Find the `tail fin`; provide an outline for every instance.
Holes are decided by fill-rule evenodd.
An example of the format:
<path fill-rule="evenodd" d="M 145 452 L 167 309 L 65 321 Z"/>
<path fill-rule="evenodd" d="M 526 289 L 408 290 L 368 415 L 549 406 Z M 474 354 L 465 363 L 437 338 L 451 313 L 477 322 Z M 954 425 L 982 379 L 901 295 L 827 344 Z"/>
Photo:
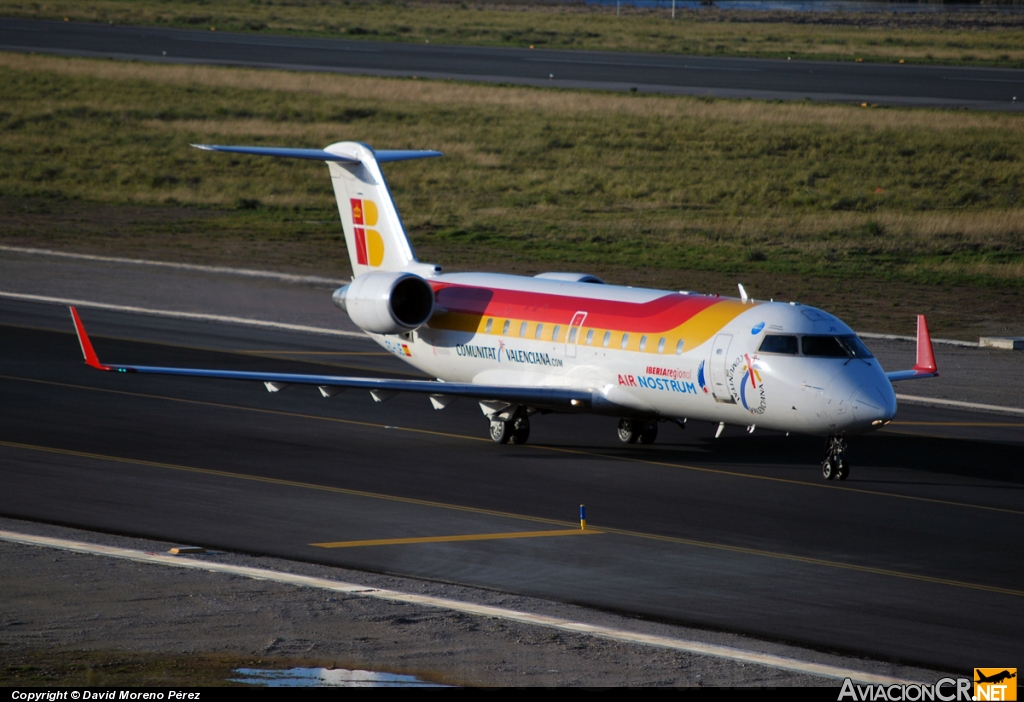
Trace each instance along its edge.
<path fill-rule="evenodd" d="M 428 275 L 440 270 L 436 266 L 419 264 L 413 252 L 400 217 L 379 164 L 385 162 L 441 156 L 439 151 L 375 151 L 369 146 L 355 142 L 337 142 L 322 150 L 267 147 L 193 145 L 200 149 L 218 151 L 327 161 L 329 167 L 354 277 L 372 271 L 407 271 Z"/>

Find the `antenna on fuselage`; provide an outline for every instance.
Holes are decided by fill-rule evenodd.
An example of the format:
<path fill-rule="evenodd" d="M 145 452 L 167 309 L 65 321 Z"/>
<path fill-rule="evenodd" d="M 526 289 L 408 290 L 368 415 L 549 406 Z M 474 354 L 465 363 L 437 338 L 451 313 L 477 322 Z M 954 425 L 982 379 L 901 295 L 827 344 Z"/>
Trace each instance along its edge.
<path fill-rule="evenodd" d="M 740 295 L 741 301 L 744 303 L 749 303 L 750 299 L 742 283 L 738 283 L 738 288 Z"/>

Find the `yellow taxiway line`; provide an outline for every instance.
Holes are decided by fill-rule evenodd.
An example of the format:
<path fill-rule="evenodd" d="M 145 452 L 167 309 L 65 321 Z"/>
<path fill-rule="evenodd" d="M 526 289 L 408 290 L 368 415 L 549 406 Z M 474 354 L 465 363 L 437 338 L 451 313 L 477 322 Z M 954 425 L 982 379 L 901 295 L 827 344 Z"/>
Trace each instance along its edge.
<path fill-rule="evenodd" d="M 565 522 L 525 515 L 397 496 L 232 472 L 83 452 L 0 440 L 0 445 L 16 449 L 58 454 L 88 459 L 161 468 L 198 474 L 357 496 L 527 521 L 564 525 Z M 1015 589 L 936 577 L 919 574 L 752 548 L 614 528 L 600 527 L 596 531 L 604 533 L 767 558 L 810 565 L 872 574 L 1020 597 L 1024 597 L 1024 590 Z M 587 530 L 565 529 L 561 531 L 585 534 Z"/>
<path fill-rule="evenodd" d="M 312 543 L 311 546 L 330 549 L 377 546 L 435 543 L 513 539 L 565 536 L 588 535 L 601 533 L 594 530 L 577 529 L 525 532 L 489 533 L 482 534 L 403 538 Z"/>
<path fill-rule="evenodd" d="M 620 455 L 546 445 L 526 444 L 520 448 L 527 450 L 560 453 L 716 475 L 792 485 L 821 490 L 826 490 L 965 508 L 1024 516 L 1024 511 L 978 504 L 865 489 L 830 482 L 813 482 L 682 464 L 641 458 L 636 455 Z M 236 410 L 270 415 L 405 432 L 477 442 L 492 443 L 489 438 L 377 423 L 229 404 L 157 395 L 13 376 L 0 375 L 0 379 L 12 380 L 148 399 L 154 399 L 179 403 Z"/>

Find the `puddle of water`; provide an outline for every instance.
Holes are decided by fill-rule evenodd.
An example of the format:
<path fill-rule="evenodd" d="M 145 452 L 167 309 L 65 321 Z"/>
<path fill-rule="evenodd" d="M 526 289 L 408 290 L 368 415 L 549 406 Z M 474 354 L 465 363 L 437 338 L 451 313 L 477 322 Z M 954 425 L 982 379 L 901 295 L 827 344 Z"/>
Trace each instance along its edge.
<path fill-rule="evenodd" d="M 238 668 L 234 672 L 241 676 L 228 681 L 266 687 L 443 687 L 442 685 L 426 682 L 414 676 L 362 670 L 314 668 L 267 669 Z"/>

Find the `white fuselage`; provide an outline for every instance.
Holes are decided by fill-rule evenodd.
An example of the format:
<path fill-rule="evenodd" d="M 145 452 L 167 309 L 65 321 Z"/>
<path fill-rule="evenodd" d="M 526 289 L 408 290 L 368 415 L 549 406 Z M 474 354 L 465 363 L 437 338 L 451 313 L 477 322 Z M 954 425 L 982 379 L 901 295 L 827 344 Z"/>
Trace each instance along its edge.
<path fill-rule="evenodd" d="M 450 274 L 430 278 L 439 306 L 429 323 L 406 335 L 370 335 L 382 346 L 425 373 L 443 381 L 492 385 L 572 388 L 593 392 L 592 411 L 619 416 L 685 418 L 821 435 L 852 434 L 868 431 L 892 420 L 896 410 L 895 395 L 877 360 L 871 357 L 824 357 L 760 350 L 766 336 L 851 337 L 855 332 L 831 314 L 795 303 L 741 301 L 730 298 L 494 274 Z"/>

